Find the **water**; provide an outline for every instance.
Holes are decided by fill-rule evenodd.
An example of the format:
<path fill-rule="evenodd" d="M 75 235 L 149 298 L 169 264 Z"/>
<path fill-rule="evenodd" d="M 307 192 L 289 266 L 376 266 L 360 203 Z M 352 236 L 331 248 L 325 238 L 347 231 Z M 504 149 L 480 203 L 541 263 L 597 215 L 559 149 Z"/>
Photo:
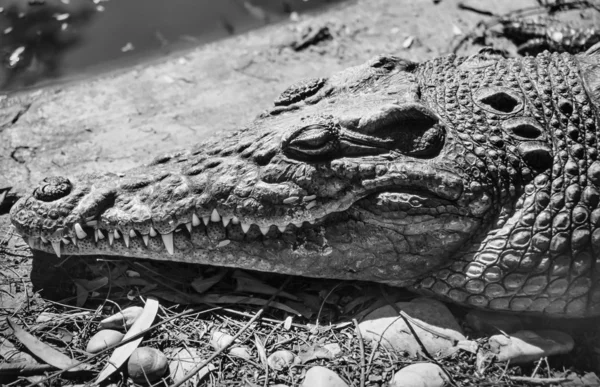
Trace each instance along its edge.
<path fill-rule="evenodd" d="M 0 0 L 0 90 L 14 90 L 54 80 L 95 73 L 171 52 L 175 50 L 209 42 L 288 18 L 293 12 L 301 14 L 342 0 L 126 0 Z"/>

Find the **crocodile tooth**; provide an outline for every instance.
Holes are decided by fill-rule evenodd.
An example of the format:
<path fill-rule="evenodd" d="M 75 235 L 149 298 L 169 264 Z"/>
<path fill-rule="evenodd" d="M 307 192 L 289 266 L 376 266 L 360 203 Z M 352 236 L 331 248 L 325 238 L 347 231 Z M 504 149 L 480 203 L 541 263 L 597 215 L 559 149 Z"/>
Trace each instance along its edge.
<path fill-rule="evenodd" d="M 75 237 L 71 237 L 72 242 L 76 247 L 77 243 L 77 238 Z"/>
<path fill-rule="evenodd" d="M 297 223 L 293 223 L 297 228 L 301 228 L 303 224 L 303 222 L 295 222 Z"/>
<path fill-rule="evenodd" d="M 83 238 L 87 237 L 87 235 L 79 223 L 75 223 L 74 228 L 74 230 L 76 234 L 79 239 L 83 239 Z"/>
<path fill-rule="evenodd" d="M 238 218 L 234 216 L 231 220 L 232 224 L 238 224 L 240 223 L 239 218 Z"/>
<path fill-rule="evenodd" d="M 217 210 L 215 209 L 214 208 L 212 214 L 211 212 L 210 220 L 213 222 L 218 222 L 222 219 L 221 218 Z"/>
<path fill-rule="evenodd" d="M 201 223 L 200 219 L 198 217 L 195 213 L 193 213 L 192 218 L 192 225 L 195 227 L 199 226 Z"/>
<path fill-rule="evenodd" d="M 120 239 L 120 235 L 118 231 L 118 230 L 115 229 L 114 232 L 114 238 L 116 239 Z"/>
<path fill-rule="evenodd" d="M 142 236 L 143 240 L 146 246 L 148 246 L 149 242 L 149 235 L 145 234 L 143 235 Z"/>
<path fill-rule="evenodd" d="M 153 227 L 151 225 L 150 229 L 149 234 L 151 237 L 156 237 L 157 235 L 157 233 Z"/>
<path fill-rule="evenodd" d="M 270 226 L 265 226 L 267 227 L 259 227 L 262 234 L 265 235 L 269 232 Z"/>
<path fill-rule="evenodd" d="M 124 242 L 127 248 L 128 247 L 129 247 L 130 238 L 129 234 L 124 232 L 123 235 Z"/>
<path fill-rule="evenodd" d="M 310 196 L 305 196 L 303 199 L 304 203 L 305 202 L 313 201 L 318 196 L 314 195 L 308 195 Z"/>
<path fill-rule="evenodd" d="M 113 246 L 112 245 L 114 241 L 114 233 L 111 233 L 110 230 L 108 233 L 109 245 Z"/>
<path fill-rule="evenodd" d="M 251 225 L 252 224 L 242 223 L 241 222 L 241 227 L 243 232 L 246 233 L 247 233 Z"/>
<path fill-rule="evenodd" d="M 278 230 L 282 233 L 284 233 L 286 229 L 286 226 L 277 226 Z"/>
<path fill-rule="evenodd" d="M 205 225 L 208 225 L 210 218 L 209 216 L 204 216 L 203 215 L 202 220 Z"/>
<path fill-rule="evenodd" d="M 48 241 L 45 237 L 41 236 L 40 237 L 43 243 L 48 243 Z"/>
<path fill-rule="evenodd" d="M 174 253 L 173 238 L 173 232 L 166 234 L 161 234 L 162 239 L 166 249 L 169 253 L 171 255 L 175 254 Z"/>
<path fill-rule="evenodd" d="M 105 237 L 101 230 L 99 229 L 95 230 L 97 231 L 97 235 L 98 239 L 102 240 L 102 239 L 106 238 Z"/>
<path fill-rule="evenodd" d="M 185 225 L 189 233 L 191 234 L 192 230 L 192 223 L 190 222 L 186 223 Z"/>
<path fill-rule="evenodd" d="M 60 240 L 56 241 L 51 241 L 51 243 L 56 255 L 60 258 L 61 256 L 61 249 Z"/>
<path fill-rule="evenodd" d="M 66 245 L 70 244 L 70 242 L 67 238 L 63 237 L 62 236 L 61 241 Z"/>
<path fill-rule="evenodd" d="M 97 220 L 90 220 L 92 221 L 88 221 L 87 220 L 86 225 L 92 227 L 97 226 L 98 222 Z"/>
<path fill-rule="evenodd" d="M 227 217 L 223 216 L 222 218 L 223 226 L 226 227 L 227 227 L 227 226 L 230 222 L 232 218 L 231 217 Z"/>
<path fill-rule="evenodd" d="M 315 206 L 317 205 L 316 200 L 313 201 L 309 202 L 305 205 L 306 210 L 307 209 L 310 209 L 314 207 Z"/>
<path fill-rule="evenodd" d="M 129 233 L 129 236 L 132 238 L 136 237 L 137 235 L 136 233 L 132 228 Z"/>

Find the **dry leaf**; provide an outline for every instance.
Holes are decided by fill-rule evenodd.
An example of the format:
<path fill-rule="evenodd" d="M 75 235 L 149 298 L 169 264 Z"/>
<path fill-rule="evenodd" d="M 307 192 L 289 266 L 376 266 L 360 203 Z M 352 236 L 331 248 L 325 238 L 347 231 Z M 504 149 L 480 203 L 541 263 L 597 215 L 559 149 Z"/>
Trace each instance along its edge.
<path fill-rule="evenodd" d="M 180 348 L 171 356 L 173 360 L 170 361 L 169 365 L 170 375 L 174 383 L 177 383 L 187 375 L 196 365 L 202 361 L 202 357 L 196 348 Z M 213 371 L 216 367 L 212 364 L 209 364 L 204 367 L 187 382 L 186 381 L 185 386 L 196 386 L 208 373 Z"/>
<path fill-rule="evenodd" d="M 218 273 L 208 278 L 204 278 L 200 277 L 197 278 L 192 281 L 191 285 L 194 290 L 199 293 L 203 293 L 217 283 L 220 282 L 227 272 L 227 269 L 221 269 Z"/>
<path fill-rule="evenodd" d="M 95 383 L 99 383 L 107 378 L 125 363 L 132 353 L 139 345 L 143 337 L 140 337 L 115 349 L 105 367 L 98 376 Z M 150 327 L 156 316 L 160 302 L 154 298 L 148 297 L 146 303 L 142 312 L 131 328 L 124 337 L 123 340 L 126 340 L 131 337 L 134 336 Z"/>
<path fill-rule="evenodd" d="M 311 346 L 303 348 L 300 352 L 298 356 L 303 364 L 316 359 L 334 359 L 335 355 L 330 350 L 319 344 L 316 344 Z"/>
<path fill-rule="evenodd" d="M 143 311 L 143 308 L 139 306 L 135 306 L 131 307 L 128 307 L 117 313 L 104 319 L 99 323 L 98 328 L 99 330 L 106 329 L 126 329 L 130 328 L 139 317 Z"/>
<path fill-rule="evenodd" d="M 245 296 L 237 296 L 213 294 L 200 295 L 192 294 L 184 294 L 180 292 L 167 291 L 153 291 L 151 294 L 155 296 L 174 303 L 181 304 L 240 304 L 264 306 L 269 302 L 267 300 Z M 271 301 L 269 304 L 270 307 L 276 308 L 292 314 L 299 315 L 309 318 L 313 313 L 301 304 L 289 301 L 286 305 L 280 302 Z M 293 307 L 289 305 L 294 304 Z"/>
<path fill-rule="evenodd" d="M 285 318 L 284 325 L 283 324 L 284 329 L 289 331 L 291 328 L 292 324 L 293 316 L 289 316 Z"/>
<path fill-rule="evenodd" d="M 276 288 L 264 283 L 258 279 L 243 271 L 239 270 L 235 270 L 231 276 L 237 280 L 236 292 L 253 293 L 272 295 L 277 294 L 278 296 L 287 298 L 295 301 L 299 301 L 299 298 L 291 294 L 284 291 L 280 291 Z"/>
<path fill-rule="evenodd" d="M 26 331 L 9 318 L 6 319 L 7 323 L 13 331 L 14 336 L 32 353 L 44 362 L 62 370 L 69 368 L 71 369 L 68 371 L 75 371 L 88 369 L 87 365 L 77 365 L 79 362 L 73 359 L 44 343 Z"/>
<path fill-rule="evenodd" d="M 79 307 L 83 307 L 85 304 L 89 295 L 89 293 L 86 288 L 82 285 L 76 282 L 75 284 L 76 286 L 77 291 L 76 306 Z"/>
<path fill-rule="evenodd" d="M 265 367 L 268 367 L 266 352 L 264 345 L 261 339 L 259 338 L 257 334 L 255 334 L 255 345 L 256 345 L 260 360 Z"/>

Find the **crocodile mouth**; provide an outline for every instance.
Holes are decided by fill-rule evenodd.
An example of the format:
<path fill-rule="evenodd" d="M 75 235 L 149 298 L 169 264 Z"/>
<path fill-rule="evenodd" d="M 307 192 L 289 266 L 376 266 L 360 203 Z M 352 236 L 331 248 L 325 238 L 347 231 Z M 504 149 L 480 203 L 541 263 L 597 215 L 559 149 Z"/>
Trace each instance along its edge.
<path fill-rule="evenodd" d="M 451 195 L 444 190 L 436 192 L 424 189 L 414 189 L 408 190 L 404 187 L 386 187 L 379 190 L 366 192 L 347 207 L 309 220 L 298 220 L 266 226 L 255 223 L 241 221 L 238 217 L 223 215 L 216 207 L 207 215 L 201 216 L 192 211 L 187 221 L 171 225 L 171 232 L 165 233 L 158 232 L 151 224 L 145 228 L 137 226 L 128 228 L 110 224 L 103 220 L 101 215 L 93 216 L 75 223 L 71 227 L 67 226 L 44 232 L 23 229 L 17 225 L 17 229 L 33 249 L 54 253 L 59 257 L 66 255 L 90 255 L 145 256 L 144 251 L 153 254 L 159 253 L 168 256 L 183 254 L 192 246 L 205 248 L 211 250 L 224 248 L 233 242 L 240 243 L 259 243 L 268 240 L 281 240 L 292 246 L 297 244 L 297 241 L 306 239 L 307 235 L 321 232 L 323 228 L 342 223 L 349 220 L 366 222 L 374 224 L 387 224 L 397 222 L 404 224 L 414 217 L 437 216 L 448 214 L 466 215 L 465 209 L 459 209 L 455 201 L 457 195 Z M 317 198 L 313 195 L 297 199 L 309 210 L 317 204 Z"/>

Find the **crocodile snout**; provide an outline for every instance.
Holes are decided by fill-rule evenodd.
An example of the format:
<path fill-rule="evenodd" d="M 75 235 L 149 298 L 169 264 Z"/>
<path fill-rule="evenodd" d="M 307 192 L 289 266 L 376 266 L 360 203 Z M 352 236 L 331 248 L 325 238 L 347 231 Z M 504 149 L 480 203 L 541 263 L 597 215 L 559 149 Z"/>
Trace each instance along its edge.
<path fill-rule="evenodd" d="M 72 186 L 71 182 L 66 178 L 58 176 L 53 177 L 48 177 L 44 179 L 34 191 L 33 195 L 37 199 L 44 202 L 50 202 L 55 201 L 66 196 L 71 192 Z"/>

